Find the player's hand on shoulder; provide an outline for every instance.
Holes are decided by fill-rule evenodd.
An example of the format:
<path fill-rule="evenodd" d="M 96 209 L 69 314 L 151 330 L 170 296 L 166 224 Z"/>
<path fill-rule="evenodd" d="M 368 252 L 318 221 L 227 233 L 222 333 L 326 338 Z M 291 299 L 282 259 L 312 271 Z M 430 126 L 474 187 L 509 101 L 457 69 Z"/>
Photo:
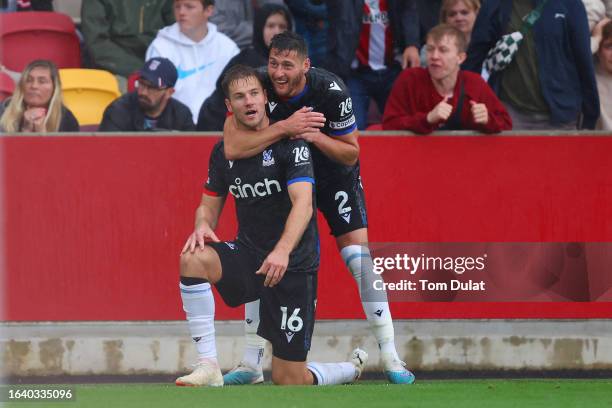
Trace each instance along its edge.
<path fill-rule="evenodd" d="M 278 247 L 269 253 L 259 269 L 256 272 L 256 274 L 265 275 L 264 286 L 269 287 L 274 287 L 281 280 L 285 273 L 289 262 L 289 256 L 290 252 Z"/>
<path fill-rule="evenodd" d="M 316 131 L 325 125 L 326 119 L 322 113 L 313 111 L 311 107 L 303 107 L 294 113 L 288 118 L 277 123 L 283 127 L 284 133 L 290 136 L 294 136 L 308 132 Z"/>
<path fill-rule="evenodd" d="M 194 253 L 196 248 L 204 249 L 205 243 L 206 241 L 221 242 L 208 224 L 204 223 L 196 228 L 192 234 L 188 238 L 181 252 L 181 254 L 188 252 Z"/>

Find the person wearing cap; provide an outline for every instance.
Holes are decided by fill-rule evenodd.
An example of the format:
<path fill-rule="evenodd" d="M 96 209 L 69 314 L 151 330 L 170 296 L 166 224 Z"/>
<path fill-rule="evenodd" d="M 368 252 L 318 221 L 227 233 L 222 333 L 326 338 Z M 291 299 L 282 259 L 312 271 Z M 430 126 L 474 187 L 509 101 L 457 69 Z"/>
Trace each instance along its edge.
<path fill-rule="evenodd" d="M 195 130 L 190 109 L 182 103 L 172 97 L 178 77 L 177 70 L 169 59 L 157 57 L 148 60 L 139 72 L 139 77 L 135 91 L 124 95 L 112 102 L 105 110 L 99 130 L 103 132 L 122 131 L 156 131 L 171 130 L 186 131 Z"/>

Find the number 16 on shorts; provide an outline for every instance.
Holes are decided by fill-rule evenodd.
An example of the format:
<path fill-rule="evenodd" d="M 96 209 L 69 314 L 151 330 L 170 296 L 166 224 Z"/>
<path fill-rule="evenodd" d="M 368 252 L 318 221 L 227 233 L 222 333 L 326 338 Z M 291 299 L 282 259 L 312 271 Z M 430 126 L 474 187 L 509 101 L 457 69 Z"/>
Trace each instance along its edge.
<path fill-rule="evenodd" d="M 288 314 L 288 308 L 285 306 L 281 306 L 280 309 L 282 312 L 282 317 L 280 329 L 284 331 L 284 330 L 288 329 L 287 328 L 293 332 L 299 332 L 303 327 L 303 322 L 302 318 L 298 316 L 299 312 L 300 312 L 300 308 L 295 308 L 289 318 L 287 318 Z"/>

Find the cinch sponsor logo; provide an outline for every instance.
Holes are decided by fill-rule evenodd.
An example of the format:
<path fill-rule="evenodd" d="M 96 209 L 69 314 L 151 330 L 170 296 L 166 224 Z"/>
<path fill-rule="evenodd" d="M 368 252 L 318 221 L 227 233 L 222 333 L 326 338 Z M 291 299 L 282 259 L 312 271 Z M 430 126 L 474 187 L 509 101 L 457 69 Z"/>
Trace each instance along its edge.
<path fill-rule="evenodd" d="M 343 129 L 348 127 L 354 124 L 355 122 L 355 117 L 353 114 L 350 118 L 344 121 L 340 122 L 330 122 L 329 126 L 330 126 L 331 129 Z"/>
<path fill-rule="evenodd" d="M 266 177 L 262 182 L 258 182 L 253 185 L 247 183 L 243 185 L 240 178 L 236 178 L 233 185 L 230 186 L 229 191 L 235 198 L 264 197 L 274 193 L 272 188 L 273 186 L 278 194 L 282 191 L 280 183 L 276 180 L 270 180 Z"/>

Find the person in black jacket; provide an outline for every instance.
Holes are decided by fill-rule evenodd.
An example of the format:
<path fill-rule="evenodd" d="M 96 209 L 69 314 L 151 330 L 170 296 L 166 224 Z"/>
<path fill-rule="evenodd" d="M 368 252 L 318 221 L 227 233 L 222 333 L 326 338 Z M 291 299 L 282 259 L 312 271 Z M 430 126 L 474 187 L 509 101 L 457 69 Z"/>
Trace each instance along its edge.
<path fill-rule="evenodd" d="M 197 127 L 197 131 L 222 131 L 226 116 L 227 110 L 224 100 L 225 99 L 221 84 L 225 73 L 233 66 L 239 64 L 255 67 L 267 65 L 269 48 L 272 37 L 277 33 L 288 30 L 292 30 L 292 20 L 290 12 L 285 6 L 278 4 L 267 4 L 256 10 L 253 26 L 253 41 L 251 46 L 242 51 L 229 61 L 217 81 L 215 90 L 203 103 L 199 113 Z"/>
<path fill-rule="evenodd" d="M 136 91 L 123 95 L 114 101 L 106 108 L 99 128 L 100 132 L 125 131 L 158 131 L 171 130 L 186 131 L 195 130 L 191 113 L 188 107 L 172 97 L 178 76 L 176 68 L 169 59 L 157 57 L 148 60 L 140 71 Z"/>
<path fill-rule="evenodd" d="M 30 132 L 38 133 L 57 132 L 74 132 L 79 131 L 79 123 L 71 111 L 63 105 L 60 79 L 58 69 L 53 62 L 46 60 L 36 60 L 28 64 L 22 73 L 21 77 L 12 97 L 0 104 L 0 131 L 7 133 Z"/>

